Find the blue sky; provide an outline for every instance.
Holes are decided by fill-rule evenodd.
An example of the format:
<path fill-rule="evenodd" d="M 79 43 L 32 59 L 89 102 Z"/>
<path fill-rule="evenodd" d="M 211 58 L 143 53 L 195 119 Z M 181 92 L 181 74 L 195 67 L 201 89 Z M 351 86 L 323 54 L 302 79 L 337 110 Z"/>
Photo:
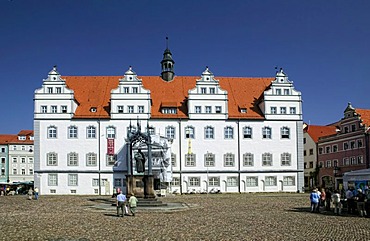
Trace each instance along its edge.
<path fill-rule="evenodd" d="M 349 101 L 355 108 L 370 109 L 369 91 L 370 87 L 370 1 L 313 0 L 309 1 L 281 0 L 151 0 L 0 0 L 0 79 L 1 83 L 0 102 L 1 111 L 0 134 L 16 134 L 22 129 L 33 129 L 33 97 L 35 89 L 40 88 L 49 71 L 56 64 L 61 75 L 123 75 L 131 64 L 138 75 L 160 75 L 160 63 L 165 47 L 165 37 L 169 36 L 169 45 L 176 63 L 175 70 L 177 75 L 200 76 L 206 65 L 217 76 L 269 77 L 275 75 L 275 66 L 282 67 L 294 83 L 296 89 L 302 92 L 304 121 L 311 124 L 326 125 L 343 118 L 343 112 Z"/>

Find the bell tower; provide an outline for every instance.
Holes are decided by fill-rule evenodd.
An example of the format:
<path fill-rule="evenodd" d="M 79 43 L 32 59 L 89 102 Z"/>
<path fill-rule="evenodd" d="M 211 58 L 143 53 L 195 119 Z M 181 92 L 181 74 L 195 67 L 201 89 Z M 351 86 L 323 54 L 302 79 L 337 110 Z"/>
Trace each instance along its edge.
<path fill-rule="evenodd" d="M 161 62 L 162 72 L 161 71 L 161 76 L 164 81 L 172 81 L 174 77 L 174 61 L 172 58 L 172 54 L 168 47 L 168 37 L 166 37 L 166 49 L 163 54 L 163 58 Z"/>

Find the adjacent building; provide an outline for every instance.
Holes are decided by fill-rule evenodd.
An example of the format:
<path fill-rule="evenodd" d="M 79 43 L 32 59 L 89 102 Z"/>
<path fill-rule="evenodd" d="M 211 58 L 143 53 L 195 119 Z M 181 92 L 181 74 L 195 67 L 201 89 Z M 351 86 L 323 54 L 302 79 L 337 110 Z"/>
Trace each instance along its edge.
<path fill-rule="evenodd" d="M 338 131 L 334 134 L 320 137 L 318 141 L 318 164 L 320 168 L 319 175 L 320 185 L 326 187 L 330 187 L 342 189 L 343 185 L 343 174 L 346 172 L 370 168 L 370 147 L 369 143 L 370 125 L 370 110 L 354 108 L 349 102 L 344 112 L 344 117 L 335 125 Z"/>
<path fill-rule="evenodd" d="M 32 130 L 22 130 L 16 135 L 0 135 L 0 160 L 1 158 L 0 167 L 0 182 L 6 183 L 23 182 L 29 182 L 34 180 L 34 155 L 33 148 L 34 138 Z"/>
<path fill-rule="evenodd" d="M 34 105 L 35 159 L 35 183 L 41 194 L 111 194 L 114 187 L 125 189 L 128 161 L 133 155 L 127 153 L 127 136 L 132 127 L 139 124 L 143 130 L 155 136 L 164 138 L 171 143 L 171 181 L 168 185 L 168 191 L 180 193 L 218 190 L 222 192 L 296 192 L 304 187 L 303 158 L 303 130 L 301 93 L 294 88 L 293 84 L 281 68 L 274 77 L 267 78 L 233 77 L 215 77 L 208 67 L 198 76 L 177 76 L 174 72 L 174 62 L 170 49 L 165 49 L 161 63 L 162 71 L 160 76 L 138 76 L 130 66 L 123 76 L 62 76 L 55 67 L 50 71 L 41 88 L 35 91 Z"/>

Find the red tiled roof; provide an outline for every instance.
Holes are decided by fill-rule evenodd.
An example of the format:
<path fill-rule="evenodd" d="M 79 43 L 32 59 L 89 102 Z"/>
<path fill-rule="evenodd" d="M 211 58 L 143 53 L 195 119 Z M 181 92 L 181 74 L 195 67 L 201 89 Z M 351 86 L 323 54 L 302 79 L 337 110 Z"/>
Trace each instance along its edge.
<path fill-rule="evenodd" d="M 188 91 L 196 87 L 196 80 L 201 78 L 198 76 L 177 76 L 170 82 L 163 81 L 160 76 L 137 76 L 142 80 L 143 86 L 151 91 L 152 105 L 151 118 L 188 118 L 187 113 L 187 105 Z M 118 86 L 119 80 L 123 76 L 62 76 L 66 81 L 67 86 L 74 91 L 75 98 L 79 105 L 75 113 L 74 118 L 110 118 L 110 91 Z M 229 118 L 262 119 L 264 118 L 263 114 L 258 107 L 258 102 L 263 94 L 263 91 L 269 87 L 274 78 L 248 78 L 226 77 L 214 77 L 220 82 L 220 87 L 228 92 L 228 106 Z M 165 114 L 161 113 L 161 105 L 168 105 L 169 103 L 173 106 L 177 106 L 178 110 L 177 114 Z M 240 113 L 238 106 L 242 106 L 247 108 L 247 113 Z M 98 111 L 94 112 L 89 111 L 92 107 L 96 107 Z"/>
<path fill-rule="evenodd" d="M 13 140 L 17 139 L 19 137 L 16 135 L 0 135 L 0 145 L 4 145 L 11 144 Z"/>
<path fill-rule="evenodd" d="M 370 110 L 368 109 L 360 109 L 356 108 L 355 111 L 359 114 L 362 121 L 362 123 L 366 125 L 366 127 L 369 127 L 370 125 Z"/>
<path fill-rule="evenodd" d="M 34 134 L 33 130 L 21 130 L 18 134 L 18 136 L 33 136 Z"/>
<path fill-rule="evenodd" d="M 304 131 L 308 133 L 315 143 L 317 143 L 320 137 L 326 136 L 333 135 L 337 133 L 336 131 L 337 127 L 333 125 L 329 126 L 323 126 L 311 125 L 307 125 L 307 126 Z"/>

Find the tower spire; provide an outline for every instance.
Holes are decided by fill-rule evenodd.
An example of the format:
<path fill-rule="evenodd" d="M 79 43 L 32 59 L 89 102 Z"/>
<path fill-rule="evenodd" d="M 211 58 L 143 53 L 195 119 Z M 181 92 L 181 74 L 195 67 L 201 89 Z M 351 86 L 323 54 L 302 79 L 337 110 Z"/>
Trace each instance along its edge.
<path fill-rule="evenodd" d="M 173 80 L 174 76 L 174 61 L 172 58 L 172 54 L 168 47 L 169 43 L 168 37 L 166 37 L 166 49 L 163 54 L 163 58 L 161 62 L 162 71 L 161 74 L 162 79 L 166 81 L 170 81 Z"/>

